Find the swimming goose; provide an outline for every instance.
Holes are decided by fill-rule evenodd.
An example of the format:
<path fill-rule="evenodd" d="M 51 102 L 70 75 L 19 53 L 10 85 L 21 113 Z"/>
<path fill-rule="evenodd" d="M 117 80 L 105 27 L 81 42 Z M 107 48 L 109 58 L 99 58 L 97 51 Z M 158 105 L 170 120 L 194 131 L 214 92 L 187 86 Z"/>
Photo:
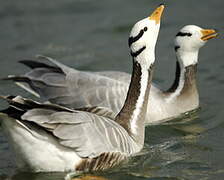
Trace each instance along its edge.
<path fill-rule="evenodd" d="M 33 70 L 22 76 L 10 76 L 5 79 L 10 79 L 15 81 L 22 87 L 45 100 L 71 108 L 77 108 L 85 106 L 97 106 L 108 107 L 114 111 L 114 116 L 119 112 L 124 103 L 131 77 L 128 73 L 111 71 L 95 72 L 90 72 L 80 71 L 68 67 L 48 57 L 41 56 L 38 58 L 46 59 L 54 65 L 51 65 L 41 62 L 26 60 L 20 62 L 28 66 Z M 196 81 L 196 75 L 199 49 L 210 39 L 216 37 L 217 35 L 216 31 L 211 29 L 203 29 L 194 25 L 187 25 L 178 32 L 175 39 L 175 50 L 177 59 L 176 70 L 176 76 L 174 82 L 170 88 L 165 91 L 158 88 L 153 83 L 150 92 L 150 96 L 149 107 L 147 111 L 147 116 L 146 123 L 157 123 L 165 119 L 170 119 L 190 110 L 196 109 L 199 105 L 199 99 Z M 129 45 L 135 40 L 139 40 L 146 30 L 142 29 L 136 37 L 129 37 Z"/>
<path fill-rule="evenodd" d="M 148 95 L 151 83 L 153 66 L 155 58 L 154 51 L 160 27 L 160 18 L 164 9 L 164 5 L 160 5 L 150 16 L 136 23 L 132 29 L 130 36 L 133 40 L 130 46 L 131 54 L 133 61 L 133 69 L 131 81 L 124 105 L 118 115 L 113 119 L 106 109 L 94 107 L 90 108 L 90 113 L 87 108 L 85 110 L 73 110 L 62 106 L 51 104 L 43 104 L 17 96 L 7 96 L 2 98 L 8 101 L 10 105 L 8 109 L 0 111 L 0 119 L 3 127 L 16 154 L 18 167 L 22 169 L 34 171 L 88 171 L 101 170 L 115 166 L 128 157 L 138 152 L 142 149 L 144 142 L 144 133 L 145 129 L 144 125 L 148 99 Z M 143 35 L 139 36 L 143 29 Z"/>

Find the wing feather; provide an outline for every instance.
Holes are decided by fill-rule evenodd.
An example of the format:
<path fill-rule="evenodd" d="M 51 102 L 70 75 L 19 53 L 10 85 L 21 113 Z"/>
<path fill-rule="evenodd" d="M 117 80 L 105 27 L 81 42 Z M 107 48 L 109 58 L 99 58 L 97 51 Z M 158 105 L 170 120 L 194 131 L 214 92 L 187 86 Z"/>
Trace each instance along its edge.
<path fill-rule="evenodd" d="M 29 121 L 33 122 L 37 124 L 47 131 L 52 132 L 52 135 L 56 137 L 61 145 L 74 149 L 80 157 L 89 157 L 91 158 L 96 157 L 105 152 L 119 152 L 123 153 L 128 154 L 135 152 L 138 148 L 131 137 L 128 134 L 121 126 L 112 120 L 107 118 L 90 113 L 86 112 L 79 111 L 71 113 L 72 112 L 57 112 L 49 110 L 37 109 L 33 109 L 28 111 L 22 116 L 22 120 Z"/>
<path fill-rule="evenodd" d="M 45 134 L 50 133 L 55 139 L 59 143 L 67 148 L 73 149 L 81 157 L 95 158 L 103 153 L 112 153 L 117 152 L 123 154 L 129 155 L 134 153 L 138 151 L 142 148 L 142 145 L 137 144 L 131 137 L 125 129 L 113 120 L 99 115 L 84 111 L 79 111 L 66 108 L 62 107 L 58 105 L 48 104 L 43 104 L 27 99 L 23 98 L 19 96 L 10 96 L 0 97 L 8 101 L 10 105 L 8 109 L 1 111 L 4 113 L 13 118 L 17 121 L 21 123 L 28 128 L 31 134 L 38 134 L 41 136 L 42 133 L 37 132 L 44 132 L 43 137 L 37 137 L 42 139 L 46 138 Z M 103 109 L 92 108 L 93 111 L 99 112 Z"/>
<path fill-rule="evenodd" d="M 93 73 L 81 71 L 67 67 L 59 62 L 48 57 L 43 56 L 39 56 L 38 59 L 44 59 L 44 62 L 40 62 L 33 60 L 25 60 L 20 62 L 31 68 L 31 71 L 22 76 L 10 76 L 6 79 L 15 81 L 20 85 L 31 92 L 35 92 L 40 95 L 41 98 L 47 101 L 68 107 L 73 108 L 78 108 L 88 106 L 102 106 L 112 108 L 113 111 L 117 113 L 117 111 L 121 108 L 116 101 L 125 100 L 127 90 L 129 82 L 119 81 L 118 76 L 129 78 L 129 74 L 120 72 L 113 76 L 114 73 L 109 71 L 108 73 L 104 72 L 100 73 Z M 28 84 L 30 86 L 24 86 L 24 83 Z M 125 94 L 120 94 L 121 90 Z M 104 98 L 107 96 L 109 101 Z M 115 89 L 120 88 L 117 90 Z"/>

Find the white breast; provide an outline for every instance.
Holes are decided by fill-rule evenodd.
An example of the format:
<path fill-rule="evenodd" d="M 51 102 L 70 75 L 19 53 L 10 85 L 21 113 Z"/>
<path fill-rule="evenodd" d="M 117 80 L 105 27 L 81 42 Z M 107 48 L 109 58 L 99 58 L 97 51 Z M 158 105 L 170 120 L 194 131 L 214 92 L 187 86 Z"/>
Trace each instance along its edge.
<path fill-rule="evenodd" d="M 47 171 L 51 172 L 73 171 L 75 170 L 75 166 L 80 163 L 81 159 L 75 152 L 58 144 L 53 137 L 48 135 L 45 131 L 38 131 L 38 133 L 32 133 L 26 129 L 24 127 L 20 122 L 9 117 L 3 114 L 0 114 L 0 119 L 3 119 L 2 124 L 3 128 L 6 132 L 9 142 L 13 147 L 12 147 L 15 152 L 16 156 L 16 162 L 19 169 L 23 169 L 25 168 L 36 172 Z"/>

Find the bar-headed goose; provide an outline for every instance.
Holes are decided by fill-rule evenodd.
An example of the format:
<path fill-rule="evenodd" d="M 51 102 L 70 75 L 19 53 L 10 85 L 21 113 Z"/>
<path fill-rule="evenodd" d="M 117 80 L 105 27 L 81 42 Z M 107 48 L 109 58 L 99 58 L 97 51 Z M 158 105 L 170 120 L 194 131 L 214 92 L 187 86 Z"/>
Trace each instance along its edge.
<path fill-rule="evenodd" d="M 176 116 L 181 113 L 195 109 L 199 106 L 199 97 L 197 87 L 196 77 L 197 69 L 198 57 L 199 49 L 206 44 L 207 40 L 211 39 L 217 36 L 217 32 L 212 29 L 203 29 L 197 26 L 193 25 L 187 25 L 182 28 L 176 35 L 175 41 L 174 41 L 177 60 L 176 65 L 176 76 L 174 81 L 172 85 L 168 90 L 163 92 L 163 98 L 164 104 L 167 104 L 167 107 L 164 107 L 164 113 L 167 116 L 171 115 L 172 116 Z"/>
<path fill-rule="evenodd" d="M 160 27 L 160 19 L 165 5 L 160 5 L 153 13 L 152 15 L 136 23 L 133 28 L 130 35 L 133 41 L 130 45 L 131 53 L 133 60 L 133 71 L 131 81 L 125 102 L 123 107 L 114 119 L 110 115 L 110 111 L 106 109 L 94 107 L 85 109 L 85 111 L 73 110 L 62 106 L 51 104 L 43 104 L 17 96 L 13 96 L 1 97 L 8 101 L 10 105 L 8 109 L 1 111 L 0 116 L 2 125 L 16 154 L 18 165 L 21 169 L 36 171 L 86 171 L 101 170 L 115 166 L 128 157 L 138 152 L 142 149 L 144 143 L 145 119 L 148 102 L 148 95 L 151 84 L 153 66 L 155 58 L 154 51 Z M 58 68 L 55 73 L 62 71 Z M 95 109 L 94 113 L 90 113 Z"/>
<path fill-rule="evenodd" d="M 79 71 L 68 67 L 52 59 L 45 57 L 39 57 L 46 59 L 55 65 L 54 66 L 41 62 L 26 60 L 20 62 L 28 66 L 33 70 L 22 76 L 10 76 L 6 79 L 11 79 L 17 82 L 18 85 L 48 101 L 68 107 L 77 108 L 84 106 L 98 106 L 107 107 L 113 110 L 117 115 L 124 103 L 131 77 L 128 73 L 111 71 L 95 72 L 91 72 Z M 217 36 L 216 30 L 203 29 L 194 25 L 188 25 L 181 29 L 177 34 L 175 40 L 175 48 L 177 60 L 176 71 L 176 76 L 173 85 L 166 91 L 161 90 L 152 84 L 150 91 L 150 96 L 149 107 L 147 111 L 147 116 L 146 123 L 154 123 L 166 119 L 178 116 L 182 113 L 195 109 L 199 106 L 199 99 L 196 81 L 196 74 L 198 59 L 198 54 L 199 50 L 208 40 Z M 129 45 L 141 38 L 147 29 L 148 28 L 144 28 L 134 37 L 129 37 Z"/>

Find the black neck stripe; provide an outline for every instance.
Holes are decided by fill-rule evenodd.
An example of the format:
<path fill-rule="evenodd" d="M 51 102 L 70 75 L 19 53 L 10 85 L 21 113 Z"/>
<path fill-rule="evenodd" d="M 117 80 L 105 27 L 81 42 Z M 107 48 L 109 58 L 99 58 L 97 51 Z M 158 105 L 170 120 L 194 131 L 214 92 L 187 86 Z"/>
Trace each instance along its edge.
<path fill-rule="evenodd" d="M 132 57 L 136 57 L 143 52 L 146 48 L 146 46 L 143 46 L 143 47 L 138 50 L 139 51 L 133 52 L 131 50 L 131 55 Z"/>
<path fill-rule="evenodd" d="M 180 47 L 181 46 L 176 46 L 174 48 L 176 52 Z"/>
<path fill-rule="evenodd" d="M 193 36 L 191 35 L 193 34 L 189 33 L 178 32 L 176 36 L 190 36 L 188 37 Z"/>
<path fill-rule="evenodd" d="M 137 36 L 133 37 L 129 37 L 128 43 L 130 48 L 131 44 L 132 44 L 138 40 L 143 36 L 144 32 L 144 30 L 141 30 Z"/>

